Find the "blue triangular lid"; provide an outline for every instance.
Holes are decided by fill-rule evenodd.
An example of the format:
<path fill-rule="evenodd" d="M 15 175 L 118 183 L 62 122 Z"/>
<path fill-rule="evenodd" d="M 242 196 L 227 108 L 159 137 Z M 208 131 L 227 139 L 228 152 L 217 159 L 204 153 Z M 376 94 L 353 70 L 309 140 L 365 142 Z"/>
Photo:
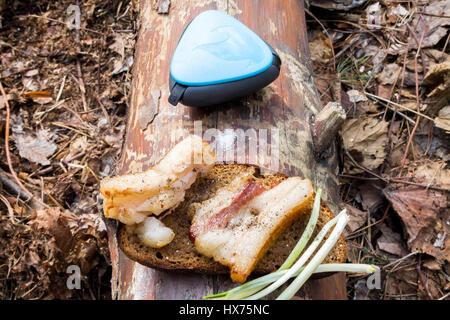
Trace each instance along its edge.
<path fill-rule="evenodd" d="M 203 12 L 193 19 L 184 32 L 173 55 L 170 68 L 170 72 L 173 79 L 180 84 L 191 86 L 199 86 L 215 84 L 238 80 L 253 76 L 262 72 L 269 68 L 273 60 L 273 55 L 269 46 L 256 34 L 238 20 L 222 12 L 214 10 L 209 10 Z"/>

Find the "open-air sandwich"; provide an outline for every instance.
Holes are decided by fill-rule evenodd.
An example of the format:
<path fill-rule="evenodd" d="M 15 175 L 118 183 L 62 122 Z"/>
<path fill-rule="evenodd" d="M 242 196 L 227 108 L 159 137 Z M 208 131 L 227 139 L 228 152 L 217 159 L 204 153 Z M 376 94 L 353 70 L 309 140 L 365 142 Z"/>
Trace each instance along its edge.
<path fill-rule="evenodd" d="M 119 230 L 119 245 L 128 256 L 142 264 L 151 267 L 208 273 L 225 273 L 229 271 L 233 281 L 244 283 L 252 272 L 259 274 L 272 272 L 280 268 L 296 245 L 310 221 L 315 195 L 311 181 L 297 177 L 288 177 L 278 174 L 260 175 L 257 167 L 233 164 L 228 165 L 216 164 L 213 149 L 199 137 L 192 135 L 181 141 L 154 166 L 144 172 L 108 178 L 101 182 L 100 191 L 104 199 L 103 205 L 105 217 L 116 219 L 126 225 Z M 323 263 L 341 263 L 345 261 L 345 243 L 339 236 Z M 319 201 L 315 223 L 320 228 L 335 217 L 324 203 Z"/>

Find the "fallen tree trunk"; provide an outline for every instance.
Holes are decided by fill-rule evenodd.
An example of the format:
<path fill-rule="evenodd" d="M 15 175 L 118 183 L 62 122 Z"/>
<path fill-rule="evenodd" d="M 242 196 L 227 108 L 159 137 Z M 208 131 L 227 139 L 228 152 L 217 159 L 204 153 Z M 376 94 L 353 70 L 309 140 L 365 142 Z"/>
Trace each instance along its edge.
<path fill-rule="evenodd" d="M 311 71 L 303 3 L 297 0 L 276 1 L 238 0 L 211 0 L 171 1 L 170 12 L 166 14 L 159 14 L 152 1 L 141 1 L 140 14 L 140 28 L 135 53 L 131 99 L 129 105 L 128 123 L 122 158 L 116 170 L 117 174 L 142 171 L 155 163 L 189 131 L 207 135 L 210 129 L 216 129 L 215 144 L 225 146 L 236 139 L 236 129 L 240 129 L 252 139 L 252 129 L 257 133 L 258 145 L 267 144 L 269 151 L 255 158 L 251 152 L 246 153 L 245 163 L 259 165 L 289 175 L 298 175 L 311 179 L 315 187 L 323 187 L 326 202 L 335 213 L 338 200 L 338 190 L 336 177 L 337 163 L 334 144 L 329 147 L 326 159 L 318 160 L 314 154 L 311 126 L 314 117 L 322 108 Z M 180 104 L 175 107 L 168 103 L 169 89 L 168 82 L 170 58 L 185 27 L 197 14 L 208 9 L 218 9 L 236 17 L 267 41 L 278 53 L 282 61 L 282 68 L 279 78 L 269 86 L 250 97 L 215 108 L 188 108 Z M 112 277 L 112 298 L 125 299 L 198 299 L 205 295 L 228 289 L 233 285 L 227 276 L 207 276 L 190 273 L 186 274 L 148 268 L 128 259 L 118 247 L 115 226 L 108 221 L 108 231 L 113 272 Z M 330 277 L 309 281 L 298 295 L 306 298 L 321 299 L 346 299 L 345 275 L 337 274 Z M 236 160 L 236 154 L 232 154 L 227 160 Z M 268 138 L 261 138 L 263 133 L 267 133 Z"/>

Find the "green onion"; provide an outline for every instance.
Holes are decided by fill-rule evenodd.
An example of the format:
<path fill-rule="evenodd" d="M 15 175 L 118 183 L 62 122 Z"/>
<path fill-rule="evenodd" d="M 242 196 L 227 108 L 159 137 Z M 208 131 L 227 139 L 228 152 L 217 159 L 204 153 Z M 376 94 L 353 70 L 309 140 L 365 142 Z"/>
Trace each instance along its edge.
<path fill-rule="evenodd" d="M 338 216 L 327 222 L 323 228 L 319 233 L 305 252 L 289 270 L 280 278 L 268 287 L 253 295 L 247 298 L 250 299 L 259 299 L 270 293 L 282 285 L 294 274 L 299 271 L 304 264 L 310 257 L 314 252 L 330 229 L 332 227 L 336 224 L 338 220 L 341 216 L 343 212 L 341 212 Z"/>
<path fill-rule="evenodd" d="M 224 292 L 204 297 L 210 299 L 226 299 L 235 300 L 242 299 L 254 293 L 252 291 L 262 286 L 265 286 L 275 281 L 285 274 L 288 270 L 279 270 L 248 282 L 240 286 Z M 380 269 L 376 266 L 364 264 L 350 264 L 341 263 L 337 264 L 321 264 L 313 273 L 345 272 L 362 273 L 370 274 Z M 304 270 L 304 266 L 296 273 L 291 276 L 293 277 L 297 276 Z M 252 292 L 249 295 L 248 292 Z"/>
<path fill-rule="evenodd" d="M 277 300 L 282 300 L 291 299 L 300 288 L 304 284 L 314 271 L 320 264 L 325 258 L 334 246 L 338 240 L 342 233 L 346 225 L 349 220 L 349 216 L 345 213 L 345 209 L 337 216 L 338 220 L 335 227 L 328 238 L 323 245 L 301 273 L 297 277 L 278 297 Z"/>
<path fill-rule="evenodd" d="M 320 209 L 320 201 L 322 190 L 323 189 L 319 188 L 316 194 L 314 203 L 312 213 L 309 220 L 307 225 L 301 237 L 292 251 L 279 270 L 284 270 L 290 268 L 302 251 L 310 239 L 313 233 L 316 226 L 319 215 Z"/>

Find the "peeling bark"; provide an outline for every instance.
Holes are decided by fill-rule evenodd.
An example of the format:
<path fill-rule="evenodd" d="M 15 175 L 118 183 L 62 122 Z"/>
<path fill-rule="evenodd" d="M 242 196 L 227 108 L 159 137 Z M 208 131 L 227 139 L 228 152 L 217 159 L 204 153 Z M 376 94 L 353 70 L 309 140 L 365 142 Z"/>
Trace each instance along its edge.
<path fill-rule="evenodd" d="M 342 107 L 336 102 L 329 102 L 317 115 L 315 119 L 314 124 L 312 127 L 312 133 L 314 148 L 315 152 L 319 154 L 327 149 L 330 144 L 335 137 L 341 126 L 346 118 L 346 114 Z"/>

